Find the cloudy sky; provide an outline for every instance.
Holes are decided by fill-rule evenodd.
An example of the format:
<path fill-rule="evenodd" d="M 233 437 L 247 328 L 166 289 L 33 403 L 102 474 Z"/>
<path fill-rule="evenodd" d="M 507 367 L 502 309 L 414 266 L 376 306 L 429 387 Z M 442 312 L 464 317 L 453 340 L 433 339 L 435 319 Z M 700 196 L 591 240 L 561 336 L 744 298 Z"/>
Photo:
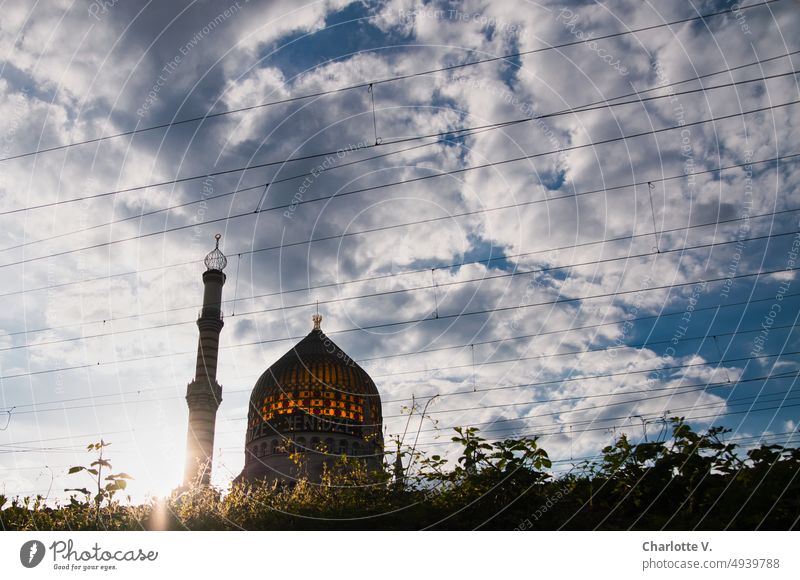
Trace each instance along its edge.
<path fill-rule="evenodd" d="M 788 440 L 797 425 L 800 290 L 795 273 L 800 227 L 797 49 L 800 12 L 793 0 L 697 19 L 730 8 L 731 2 L 428 2 L 268 2 L 20 1 L 4 2 L 0 34 L 0 296 L 0 493 L 40 493 L 54 499 L 79 482 L 66 468 L 90 460 L 84 446 L 104 437 L 114 466 L 136 477 L 129 490 L 137 498 L 166 493 L 181 480 L 187 422 L 186 385 L 193 377 L 203 258 L 219 232 L 228 261 L 219 374 L 224 399 L 218 414 L 214 482 L 224 487 L 242 469 L 248 394 L 259 374 L 309 331 L 317 300 L 326 332 L 373 376 L 383 396 L 387 441 L 406 428 L 412 395 L 419 408 L 435 393 L 424 422 L 414 413 L 405 442 L 446 453 L 452 426 L 476 425 L 490 438 L 537 434 L 561 470 L 625 433 L 637 440 L 664 435 L 664 417 L 684 415 L 698 428 L 724 424 L 742 444 Z"/>

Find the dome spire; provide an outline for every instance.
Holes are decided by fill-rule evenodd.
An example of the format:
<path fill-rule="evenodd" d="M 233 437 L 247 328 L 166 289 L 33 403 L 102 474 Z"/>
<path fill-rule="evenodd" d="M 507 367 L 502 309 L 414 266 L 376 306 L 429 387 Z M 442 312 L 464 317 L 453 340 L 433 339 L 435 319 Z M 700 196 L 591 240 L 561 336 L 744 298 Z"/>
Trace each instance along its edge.
<path fill-rule="evenodd" d="M 321 330 L 321 325 L 322 317 L 319 313 L 319 302 L 317 299 L 316 304 L 316 313 L 312 316 L 313 326 L 313 330 Z"/>
<path fill-rule="evenodd" d="M 219 250 L 219 242 L 221 238 L 221 234 L 216 234 L 215 236 L 216 244 L 215 249 L 210 252 L 205 258 L 204 262 L 206 266 L 207 270 L 212 270 L 223 271 L 227 264 L 227 260 L 223 253 Z"/>

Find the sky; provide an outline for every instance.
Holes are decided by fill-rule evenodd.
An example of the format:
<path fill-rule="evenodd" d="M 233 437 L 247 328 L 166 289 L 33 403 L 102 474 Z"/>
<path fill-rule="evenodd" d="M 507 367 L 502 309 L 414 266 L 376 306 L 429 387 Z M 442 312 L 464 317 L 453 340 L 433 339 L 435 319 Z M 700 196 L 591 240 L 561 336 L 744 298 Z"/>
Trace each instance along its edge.
<path fill-rule="evenodd" d="M 420 2 L 405 0 L 372 1 L 96 2 L 3 2 L 0 48 L 0 331 L 0 493 L 65 498 L 64 488 L 85 485 L 66 469 L 92 460 L 85 446 L 104 438 L 113 467 L 134 475 L 129 490 L 135 501 L 166 494 L 182 480 L 187 425 L 186 386 L 193 377 L 204 257 L 218 232 L 228 261 L 218 378 L 224 393 L 217 417 L 213 482 L 224 489 L 242 469 L 248 396 L 259 375 L 309 331 L 318 300 L 323 330 L 373 376 L 383 398 L 386 443 L 406 431 L 405 444 L 452 457 L 452 427 L 477 426 L 488 439 L 537 435 L 560 471 L 594 454 L 624 432 L 634 440 L 664 438 L 669 416 L 684 416 L 697 430 L 721 424 L 743 445 L 797 441 L 800 286 L 797 279 L 800 221 L 797 55 L 800 14 L 794 1 L 784 0 L 698 20 L 693 17 L 732 9 L 730 2 Z"/>

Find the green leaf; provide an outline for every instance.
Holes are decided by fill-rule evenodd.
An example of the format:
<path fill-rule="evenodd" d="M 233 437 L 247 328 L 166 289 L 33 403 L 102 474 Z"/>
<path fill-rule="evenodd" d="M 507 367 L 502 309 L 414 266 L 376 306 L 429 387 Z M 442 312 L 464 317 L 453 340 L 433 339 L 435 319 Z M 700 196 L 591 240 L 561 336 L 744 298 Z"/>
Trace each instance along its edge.
<path fill-rule="evenodd" d="M 91 463 L 92 466 L 99 465 L 105 467 L 111 468 L 111 465 L 109 461 L 101 459 L 99 459 Z"/>
<path fill-rule="evenodd" d="M 67 492 L 70 491 L 74 491 L 82 493 L 89 496 L 90 492 L 85 488 L 67 488 L 63 491 Z"/>
<path fill-rule="evenodd" d="M 74 466 L 69 469 L 68 474 L 73 474 L 81 471 L 86 469 L 85 467 L 81 466 Z"/>
<path fill-rule="evenodd" d="M 96 476 L 98 475 L 98 470 L 94 469 L 87 469 L 86 471 Z"/>
<path fill-rule="evenodd" d="M 128 483 L 124 480 L 115 480 L 105 486 L 105 489 L 110 492 L 113 492 L 121 490 L 126 489 Z"/>

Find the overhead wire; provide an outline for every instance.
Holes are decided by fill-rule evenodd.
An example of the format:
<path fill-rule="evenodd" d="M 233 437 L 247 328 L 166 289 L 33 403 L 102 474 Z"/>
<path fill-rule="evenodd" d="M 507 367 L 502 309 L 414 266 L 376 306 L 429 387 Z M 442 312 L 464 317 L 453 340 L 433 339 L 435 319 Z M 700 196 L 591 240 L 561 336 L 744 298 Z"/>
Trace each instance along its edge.
<path fill-rule="evenodd" d="M 555 300 L 485 309 L 449 314 L 441 314 L 436 318 L 425 317 L 399 321 L 364 325 L 331 331 L 327 334 L 340 334 L 373 330 L 381 328 L 388 328 L 464 317 L 531 308 L 541 306 L 567 303 L 598 298 L 614 297 L 638 292 L 664 290 L 680 287 L 695 285 L 702 281 L 708 283 L 745 278 L 782 274 L 798 268 L 781 268 L 774 270 L 769 270 L 752 273 L 704 279 L 640 289 L 611 292 L 586 296 L 559 298 Z M 91 363 L 58 368 L 26 372 L 0 376 L 0 380 L 5 380 L 61 371 L 84 369 L 122 363 L 134 362 L 177 355 L 170 353 L 166 353 L 102 362 Z M 287 340 L 283 339 L 268 339 L 239 344 L 236 348 Z M 188 351 L 181 354 L 192 354 Z"/>
<path fill-rule="evenodd" d="M 51 289 L 106 280 L 114 278 L 176 268 L 200 263 L 202 260 L 194 259 L 186 261 L 113 274 L 15 291 L 0 293 L 0 297 Z M 563 196 L 552 196 L 548 199 L 536 200 L 466 213 L 462 215 L 492 211 L 564 199 L 634 187 L 648 183 L 663 182 L 685 178 L 684 172 L 680 174 L 661 178 L 653 178 L 649 180 L 577 192 Z M 503 254 L 493 257 L 444 265 L 436 266 L 437 269 L 447 269 L 467 264 L 490 262 L 564 249 L 652 236 L 652 231 L 641 234 L 630 235 L 559 247 L 514 254 Z M 425 267 L 387 274 L 376 275 L 349 281 L 341 281 L 253 296 L 249 298 L 259 298 L 294 292 L 298 292 L 358 282 L 370 281 L 420 272 L 428 272 L 429 267 Z M 800 158 L 800 152 L 773 158 L 736 164 L 700 171 L 695 171 L 693 175 L 715 173 L 746 166 L 783 161 L 794 161 Z M 670 233 L 683 230 L 741 221 L 746 218 L 738 217 L 676 228 L 659 230 L 659 234 Z M 800 210 L 799 207 L 759 214 L 749 215 L 748 219 L 775 216 Z M 248 250 L 242 250 L 237 253 L 245 256 L 278 248 L 270 246 Z M 195 309 L 199 306 L 191 306 L 160 310 L 156 314 L 183 309 Z M 383 229 L 413 225 L 415 221 L 395 226 L 388 226 Z M 140 313 L 126 317 L 141 317 Z M 24 332 L 37 332 L 37 330 L 30 330 Z"/>
<path fill-rule="evenodd" d="M 310 93 L 214 113 L 208 111 L 206 114 L 145 127 L 138 127 L 134 129 L 113 134 L 12 155 L 0 158 L 0 162 L 8 161 L 99 142 L 120 137 L 133 135 L 190 123 L 203 122 L 233 114 L 251 111 L 277 105 L 320 97 L 392 82 L 489 63 L 516 58 L 527 55 L 584 44 L 584 39 L 544 47 L 435 68 L 422 71 L 367 81 L 343 87 Z M 612 33 L 592 38 L 593 42 L 637 33 L 720 16 L 734 12 L 734 7 L 727 9 L 649 26 Z M 782 0 L 763 0 L 757 3 L 743 6 L 736 4 L 736 10 L 747 10 L 766 6 Z M 778 55 L 760 62 L 782 58 L 789 55 Z"/>
<path fill-rule="evenodd" d="M 430 285 L 402 288 L 336 298 L 317 300 L 313 303 L 303 303 L 291 305 L 284 305 L 241 312 L 236 316 L 243 317 L 278 311 L 284 311 L 299 308 L 306 308 L 318 303 L 329 304 L 415 292 L 439 288 L 441 286 L 455 286 L 479 282 L 485 282 L 512 277 L 577 268 L 599 264 L 606 264 L 626 260 L 653 257 L 656 253 L 649 251 L 636 254 L 598 259 L 561 265 L 546 266 L 528 270 L 516 269 L 512 271 L 459 280 L 444 282 L 440 284 L 434 282 Z M 0 352 L 32 347 L 38 347 L 67 342 L 86 340 L 94 338 L 167 328 L 194 323 L 194 320 L 164 323 L 160 324 L 72 337 L 0 347 Z M 800 230 L 719 241 L 661 250 L 657 255 L 667 255 L 677 252 L 684 253 L 689 251 L 755 241 L 770 240 L 800 233 Z M 27 335 L 44 331 L 56 330 L 56 327 L 9 332 L 6 336 Z M 81 326 L 92 324 L 92 322 L 82 322 Z M 438 318 L 438 308 L 436 308 L 434 318 Z M 62 327 L 71 328 L 75 325 L 63 325 Z M 239 299 L 244 301 L 255 297 Z"/>
<path fill-rule="evenodd" d="M 638 322 L 646 320 L 658 320 L 668 317 L 686 314 L 684 310 L 670 312 L 663 312 L 658 314 L 638 317 L 632 317 L 585 325 L 573 326 L 550 330 L 541 330 L 537 333 L 492 339 L 484 341 L 475 341 L 471 344 L 480 345 L 533 338 L 547 335 L 564 333 L 616 325 L 628 322 Z M 155 388 L 149 389 L 137 388 L 139 389 L 86 396 L 42 401 L 35 403 L 19 404 L 15 407 L 22 408 L 41 405 L 41 406 L 116 396 L 135 395 L 150 392 L 160 392 L 163 388 Z M 357 363 L 392 358 L 400 356 L 410 356 L 451 349 L 464 349 L 467 344 L 460 344 L 421 350 L 410 351 L 367 358 L 355 359 Z M 694 312 L 724 309 L 739 306 L 748 306 L 754 303 L 765 302 L 774 302 L 774 294 L 764 298 L 749 299 L 745 301 L 735 302 L 729 302 L 708 306 L 696 306 Z M 235 389 L 226 388 L 224 393 L 229 394 L 250 393 L 251 388 Z M 786 293 L 783 300 L 800 297 L 800 293 Z M 388 399 L 382 402 L 389 403 L 405 401 L 410 399 Z M 177 399 L 184 395 L 176 395 Z M 684 340 L 698 339 L 695 337 Z M 654 344 L 651 342 L 641 345 Z M 303 337 L 293 337 L 298 339 Z"/>
<path fill-rule="evenodd" d="M 340 200 L 346 196 L 369 192 L 428 180 L 531 159 L 543 156 L 616 142 L 678 129 L 683 129 L 701 124 L 717 122 L 723 120 L 785 107 L 800 103 L 800 99 L 787 102 L 698 121 L 681 124 L 583 144 L 566 147 L 553 151 L 548 151 L 466 167 L 398 181 L 341 192 L 326 196 L 292 201 L 288 203 L 261 209 L 254 213 L 260 213 L 284 209 L 335 198 Z M 13 261 L 0 264 L 0 269 L 30 263 L 47 259 L 118 244 L 196 227 L 195 223 L 191 223 L 110 241 L 96 243 L 91 245 Z M 205 224 L 229 221 L 244 217 L 252 216 L 254 212 L 248 211 L 207 220 Z M 323 240 L 318 238 L 300 242 L 296 244 L 308 244 Z M 273 247 L 273 249 L 280 249 L 294 244 L 288 243 Z M 340 235 L 330 239 L 338 239 Z"/>
<path fill-rule="evenodd" d="M 442 137 L 463 137 L 476 135 L 488 131 L 559 116 L 593 111 L 606 108 L 634 104 L 640 105 L 646 102 L 676 97 L 700 92 L 705 93 L 711 90 L 730 87 L 800 74 L 795 70 L 776 74 L 730 82 L 725 84 L 699 88 L 617 103 L 607 103 L 597 106 L 585 105 L 556 112 L 452 130 L 382 141 L 381 144 L 390 145 L 434 138 L 436 141 L 334 165 L 324 171 L 329 172 L 346 167 L 434 145 L 442 145 Z M 279 165 L 284 165 L 290 162 L 337 155 L 344 150 L 340 149 L 335 151 L 327 151 L 299 157 L 266 162 L 169 180 L 60 200 L 29 206 L 0 211 L 0 216 L 57 206 L 154 188 L 235 173 L 239 173 Z M 270 186 L 305 178 L 314 174 L 314 169 L 307 172 L 273 180 L 260 184 L 161 209 L 147 212 L 151 215 L 172 209 L 223 197 L 250 190 L 266 188 L 261 200 L 265 197 Z M 63 234 L 4 248 L 0 251 L 10 250 L 76 233 L 71 231 L 70 234 Z M 261 206 L 260 201 L 253 213 L 259 213 Z M 125 218 L 116 222 L 125 221 L 132 218 Z"/>

